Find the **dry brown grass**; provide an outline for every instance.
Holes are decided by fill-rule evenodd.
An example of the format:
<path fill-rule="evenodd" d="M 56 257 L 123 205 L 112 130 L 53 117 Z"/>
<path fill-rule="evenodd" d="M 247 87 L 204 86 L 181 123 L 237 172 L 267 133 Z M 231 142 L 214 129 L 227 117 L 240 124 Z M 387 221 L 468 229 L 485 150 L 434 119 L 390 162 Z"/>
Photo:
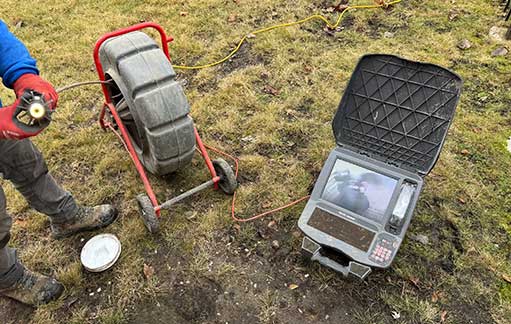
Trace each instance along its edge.
<path fill-rule="evenodd" d="M 499 45 L 486 37 L 491 26 L 500 23 L 493 2 L 470 1 L 406 1 L 389 11 L 359 11 L 348 15 L 343 30 L 330 37 L 317 22 L 275 31 L 250 39 L 237 57 L 224 65 L 195 72 L 181 72 L 194 118 L 206 142 L 236 154 L 241 160 L 243 185 L 239 188 L 238 209 L 242 215 L 250 215 L 270 205 L 276 206 L 305 194 L 334 144 L 330 124 L 346 83 L 360 55 L 377 52 L 392 53 L 416 60 L 432 62 L 455 70 L 466 80 L 464 93 L 441 159 L 428 179 L 410 233 L 432 235 L 438 229 L 440 241 L 426 247 L 410 240 L 404 244 L 391 270 L 379 276 L 381 286 L 374 293 L 381 310 L 397 310 L 403 314 L 403 323 L 437 323 L 443 310 L 455 315 L 462 305 L 470 305 L 489 320 L 503 323 L 510 314 L 511 288 L 501 277 L 510 274 L 510 181 L 511 159 L 503 144 L 509 136 L 511 94 L 509 87 L 511 66 L 509 57 L 495 58 L 489 55 Z M 98 87 L 87 87 L 63 94 L 52 126 L 34 141 L 40 146 L 55 177 L 83 203 L 90 204 L 112 201 L 121 209 L 121 218 L 107 230 L 118 235 L 123 244 L 123 255 L 112 271 L 94 276 L 83 272 L 78 262 L 80 239 L 92 236 L 87 234 L 61 241 L 49 240 L 47 218 L 29 210 L 21 197 L 6 183 L 9 211 L 16 216 L 13 244 L 19 248 L 22 260 L 33 269 L 56 276 L 67 285 L 65 301 L 78 297 L 79 303 L 67 312 L 63 301 L 39 309 L 29 316 L 32 323 L 124 322 L 149 295 L 158 294 L 169 278 L 163 273 L 160 281 L 146 281 L 141 272 L 144 262 L 155 262 L 147 252 L 172 250 L 190 263 L 168 264 L 168 268 L 197 276 L 208 276 L 227 286 L 245 283 L 255 265 L 240 262 L 229 252 L 222 252 L 223 262 L 211 271 L 207 269 L 219 250 L 234 251 L 220 239 L 228 232 L 240 246 L 267 246 L 267 242 L 257 235 L 259 225 L 248 224 L 233 230 L 228 211 L 229 199 L 214 192 L 204 192 L 164 214 L 162 235 L 154 239 L 144 231 L 133 197 L 143 189 L 124 150 L 113 135 L 99 130 L 96 120 L 102 100 Z M 328 1 L 227 1 L 223 0 L 169 1 L 21 1 L 0 0 L 0 17 L 11 26 L 21 19 L 24 27 L 13 30 L 38 60 L 43 76 L 58 86 L 73 82 L 97 79 L 92 62 L 93 43 L 104 33 L 142 21 L 156 21 L 165 27 L 175 39 L 170 52 L 176 64 L 206 63 L 224 56 L 243 34 L 260 27 L 295 20 L 326 9 Z M 207 178 L 199 158 L 192 167 L 177 174 L 172 180 L 152 179 L 160 198 L 168 197 Z M 329 270 L 309 265 L 302 272 L 310 273 L 314 284 L 342 291 L 345 283 Z M 268 292 L 256 301 L 261 319 L 270 323 L 274 319 L 273 312 L 279 313 L 278 299 L 285 296 Z M 292 230 L 300 211 L 300 206 L 273 217 L 284 228 Z M 454 270 L 432 279 L 431 267 L 448 257 Z M 378 323 L 380 313 L 354 311 L 356 323 Z M 89 299 L 87 294 L 98 287 L 109 287 L 109 298 Z M 461 52 L 455 45 L 464 37 L 472 41 L 473 48 Z M 430 292 L 441 289 L 445 298 L 433 303 Z M 423 288 L 418 293 L 408 281 L 418 277 Z M 13 100 L 10 92 L 3 88 L 0 93 L 5 104 Z M 295 252 L 299 249 L 297 238 L 283 243 Z M 278 95 L 264 93 L 266 85 L 278 89 Z M 383 38 L 385 30 L 396 33 L 394 38 Z M 448 17 L 453 10 L 459 14 L 452 22 Z M 456 316 L 447 316 L 447 322 L 456 323 Z M 463 251 L 456 250 L 454 240 L 463 246 Z M 234 22 L 228 22 L 231 15 L 237 16 Z M 450 231 L 449 223 L 458 231 Z"/>

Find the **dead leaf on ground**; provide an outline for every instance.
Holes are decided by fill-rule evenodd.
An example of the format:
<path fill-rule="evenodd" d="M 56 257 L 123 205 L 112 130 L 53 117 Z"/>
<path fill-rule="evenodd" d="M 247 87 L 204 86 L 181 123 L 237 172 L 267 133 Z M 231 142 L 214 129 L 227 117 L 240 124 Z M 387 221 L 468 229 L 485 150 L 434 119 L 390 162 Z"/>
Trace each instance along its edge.
<path fill-rule="evenodd" d="M 502 277 L 506 282 L 511 283 L 511 276 L 504 274 L 503 273 Z"/>
<path fill-rule="evenodd" d="M 287 287 L 291 290 L 294 290 L 298 288 L 299 286 L 296 284 L 291 284 Z"/>
<path fill-rule="evenodd" d="M 267 209 L 271 207 L 272 207 L 272 203 L 268 201 L 267 201 L 263 203 L 262 206 L 263 209 Z"/>
<path fill-rule="evenodd" d="M 153 267 L 149 265 L 144 263 L 143 271 L 144 275 L 145 276 L 147 280 L 150 280 L 154 275 L 154 271 L 155 273 L 154 267 Z"/>
<path fill-rule="evenodd" d="M 456 10 L 452 10 L 450 11 L 449 12 L 448 17 L 449 21 L 452 21 L 456 19 L 459 15 L 459 14 Z"/>
<path fill-rule="evenodd" d="M 264 88 L 264 92 L 268 94 L 270 94 L 274 96 L 278 96 L 280 94 L 280 90 L 277 89 L 269 85 L 266 85 Z"/>
<path fill-rule="evenodd" d="M 419 288 L 420 279 L 417 277 L 410 277 L 409 280 L 413 283 L 416 288 Z"/>
<path fill-rule="evenodd" d="M 435 291 L 432 293 L 431 300 L 434 304 L 435 303 L 440 299 L 443 297 L 443 293 L 440 291 Z"/>
<path fill-rule="evenodd" d="M 445 310 L 441 312 L 441 314 L 440 319 L 442 323 L 445 322 L 447 314 L 447 311 Z"/>
<path fill-rule="evenodd" d="M 23 219 L 15 219 L 14 224 L 19 227 L 24 228 L 28 226 L 27 220 Z"/>
<path fill-rule="evenodd" d="M 290 117 L 298 119 L 299 117 L 299 115 L 297 111 L 291 109 L 287 109 L 286 111 L 286 115 L 290 116 Z"/>
<path fill-rule="evenodd" d="M 267 229 L 258 229 L 258 231 L 257 232 L 260 237 L 264 239 L 268 239 L 270 236 Z"/>
<path fill-rule="evenodd" d="M 336 12 L 342 12 L 346 10 L 349 6 L 349 0 L 341 0 L 339 4 L 336 6 L 334 8 Z"/>
<path fill-rule="evenodd" d="M 20 20 L 17 20 L 14 22 L 15 28 L 19 29 L 20 28 L 24 27 L 25 24 L 23 20 L 19 19 Z"/>
<path fill-rule="evenodd" d="M 278 225 L 277 224 L 275 220 L 271 220 L 267 225 L 268 228 L 274 228 Z"/>
<path fill-rule="evenodd" d="M 335 36 L 335 30 L 328 26 L 326 26 L 322 29 L 330 36 Z"/>
<path fill-rule="evenodd" d="M 229 14 L 228 21 L 230 23 L 236 22 L 237 18 L 237 15 L 233 14 L 231 14 L 230 16 Z"/>

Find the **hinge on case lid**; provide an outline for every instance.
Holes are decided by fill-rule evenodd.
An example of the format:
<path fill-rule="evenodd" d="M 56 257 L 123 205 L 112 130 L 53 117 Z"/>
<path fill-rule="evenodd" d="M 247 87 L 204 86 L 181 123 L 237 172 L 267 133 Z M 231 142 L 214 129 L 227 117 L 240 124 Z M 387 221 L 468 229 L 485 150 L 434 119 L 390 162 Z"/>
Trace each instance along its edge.
<path fill-rule="evenodd" d="M 393 161 L 387 161 L 387 165 L 388 164 L 395 167 L 400 168 L 401 166 L 401 165 Z"/>
<path fill-rule="evenodd" d="M 369 157 L 371 157 L 370 154 L 365 151 L 359 149 L 358 152 L 358 154 L 363 155 Z"/>

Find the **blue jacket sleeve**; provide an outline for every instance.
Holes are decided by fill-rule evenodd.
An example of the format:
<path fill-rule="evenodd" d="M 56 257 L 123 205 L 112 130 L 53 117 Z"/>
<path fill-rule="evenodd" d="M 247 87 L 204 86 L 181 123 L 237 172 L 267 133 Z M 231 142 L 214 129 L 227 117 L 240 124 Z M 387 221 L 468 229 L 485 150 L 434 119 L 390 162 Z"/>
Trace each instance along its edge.
<path fill-rule="evenodd" d="M 20 40 L 17 39 L 8 29 L 7 25 L 0 19 L 0 76 L 3 80 L 3 84 L 8 88 L 12 88 L 13 83 L 21 76 L 26 73 L 39 74 L 39 72 L 36 66 L 36 60 L 31 57 L 27 49 Z"/>

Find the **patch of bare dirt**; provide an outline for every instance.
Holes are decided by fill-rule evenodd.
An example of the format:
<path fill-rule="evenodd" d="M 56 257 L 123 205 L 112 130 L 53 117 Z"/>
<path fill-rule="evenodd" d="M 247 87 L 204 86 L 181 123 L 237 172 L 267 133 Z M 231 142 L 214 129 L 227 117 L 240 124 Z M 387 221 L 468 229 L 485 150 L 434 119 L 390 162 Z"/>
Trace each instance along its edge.
<path fill-rule="evenodd" d="M 4 297 L 0 297 L 0 308 L 1 322 L 7 324 L 20 324 L 29 323 L 32 314 L 33 314 L 34 310 L 32 307 L 28 306 L 22 304 Z"/>

